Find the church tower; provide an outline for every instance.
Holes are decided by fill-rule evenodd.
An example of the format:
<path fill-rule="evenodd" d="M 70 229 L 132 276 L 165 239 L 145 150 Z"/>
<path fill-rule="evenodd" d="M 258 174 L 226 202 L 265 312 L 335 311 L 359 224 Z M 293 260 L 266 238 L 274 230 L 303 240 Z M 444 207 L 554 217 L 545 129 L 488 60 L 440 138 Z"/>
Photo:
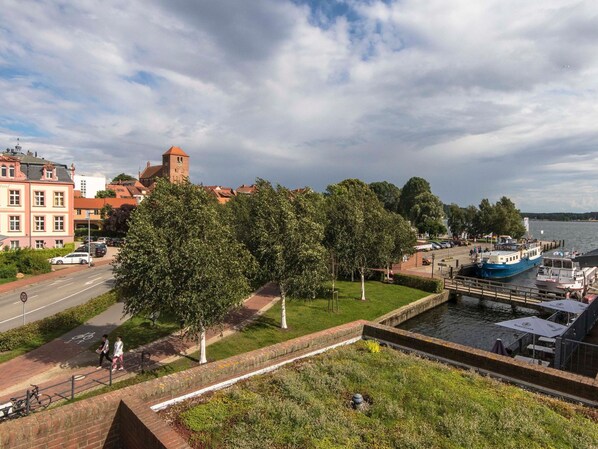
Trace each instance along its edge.
<path fill-rule="evenodd" d="M 182 182 L 189 177 L 189 157 L 180 147 L 172 146 L 169 150 L 162 155 L 162 176 L 169 180 L 172 183 L 178 183 Z"/>

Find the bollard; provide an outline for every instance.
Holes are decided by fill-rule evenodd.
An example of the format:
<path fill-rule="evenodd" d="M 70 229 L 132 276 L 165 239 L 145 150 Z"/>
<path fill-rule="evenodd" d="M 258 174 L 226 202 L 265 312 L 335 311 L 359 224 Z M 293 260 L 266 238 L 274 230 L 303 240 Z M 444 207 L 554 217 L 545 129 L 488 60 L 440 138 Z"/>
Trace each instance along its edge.
<path fill-rule="evenodd" d="M 109 371 L 109 384 L 111 387 L 112 383 L 112 370 L 110 366 Z"/>
<path fill-rule="evenodd" d="M 75 375 L 72 375 L 71 378 L 71 400 L 74 400 L 75 392 Z"/>

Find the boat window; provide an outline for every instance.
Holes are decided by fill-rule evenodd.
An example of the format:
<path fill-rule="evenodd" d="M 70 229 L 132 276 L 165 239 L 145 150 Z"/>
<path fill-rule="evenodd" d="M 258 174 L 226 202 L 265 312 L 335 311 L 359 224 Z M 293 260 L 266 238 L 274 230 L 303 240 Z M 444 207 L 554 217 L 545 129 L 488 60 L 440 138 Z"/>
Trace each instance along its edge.
<path fill-rule="evenodd" d="M 554 260 L 553 263 L 553 267 L 558 268 L 562 268 L 562 265 L 561 260 Z"/>
<path fill-rule="evenodd" d="M 572 262 L 569 260 L 565 261 L 563 261 L 563 267 L 566 268 L 572 268 Z"/>
<path fill-rule="evenodd" d="M 544 265 L 544 266 L 548 267 L 552 267 L 552 259 L 544 259 L 543 263 Z"/>

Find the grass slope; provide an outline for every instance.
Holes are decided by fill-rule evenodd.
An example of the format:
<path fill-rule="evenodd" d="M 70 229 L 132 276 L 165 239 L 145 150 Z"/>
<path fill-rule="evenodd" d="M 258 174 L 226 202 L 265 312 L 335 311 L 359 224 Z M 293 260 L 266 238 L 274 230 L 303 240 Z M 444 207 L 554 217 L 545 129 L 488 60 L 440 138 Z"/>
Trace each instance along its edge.
<path fill-rule="evenodd" d="M 370 353 L 361 342 L 352 346 L 338 349 L 312 359 L 299 362 L 265 376 L 260 376 L 215 393 L 209 398 L 196 399 L 166 411 L 167 416 L 190 442 L 196 448 L 405 448 L 598 448 L 598 425 L 595 411 L 538 395 L 468 372 L 462 371 L 385 348 L 380 353 Z M 349 406 L 352 394 L 360 392 L 369 403 L 367 410 L 358 413 Z"/>

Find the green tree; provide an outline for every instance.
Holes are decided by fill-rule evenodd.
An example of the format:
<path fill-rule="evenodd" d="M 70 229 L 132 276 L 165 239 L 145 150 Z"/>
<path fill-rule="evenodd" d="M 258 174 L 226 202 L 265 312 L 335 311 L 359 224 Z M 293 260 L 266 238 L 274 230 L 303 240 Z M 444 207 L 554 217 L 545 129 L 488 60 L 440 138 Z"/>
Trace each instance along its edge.
<path fill-rule="evenodd" d="M 133 314 L 151 314 L 159 311 L 172 314 L 182 323 L 188 336 L 199 337 L 200 353 L 200 363 L 206 363 L 205 344 L 205 333 L 207 328 L 221 323 L 230 311 L 239 305 L 250 289 L 245 275 L 246 267 L 251 265 L 251 257 L 241 244 L 237 242 L 228 223 L 222 219 L 216 200 L 204 190 L 189 183 L 173 184 L 160 180 L 150 196 L 143 201 L 132 215 L 126 244 L 116 257 L 114 268 L 116 287 L 121 293 L 125 301 L 125 312 Z"/>
<path fill-rule="evenodd" d="M 106 190 L 101 190 L 96 193 L 95 198 L 115 198 L 116 196 L 116 192 L 112 190 L 108 189 Z"/>
<path fill-rule="evenodd" d="M 262 277 L 278 285 L 281 296 L 281 329 L 287 329 L 286 310 L 286 297 L 313 298 L 326 276 L 326 251 L 322 243 L 325 228 L 318 219 L 318 196 L 310 191 L 293 194 L 282 186 L 273 187 L 268 181 L 258 179 L 256 183 L 256 193 L 250 196 L 250 215 L 248 221 L 248 231 L 245 235 L 247 246 L 252 252 L 258 262 Z M 240 216 L 245 216 L 245 212 L 241 212 Z"/>
<path fill-rule="evenodd" d="M 361 284 L 361 299 L 365 301 L 365 275 L 368 267 L 381 266 L 386 262 L 385 257 L 385 210 L 373 191 L 362 181 L 355 179 L 349 179 L 327 187 L 327 216 L 326 245 L 344 270 L 351 275 L 357 270 L 360 274 Z"/>
<path fill-rule="evenodd" d="M 520 212 L 512 201 L 508 197 L 504 196 L 494 205 L 494 232 L 499 235 L 510 235 L 514 238 L 521 238 L 525 233 L 525 229 Z"/>
<path fill-rule="evenodd" d="M 415 232 L 407 220 L 397 213 L 386 212 L 384 217 L 385 221 L 385 228 L 381 245 L 382 245 L 383 257 L 386 263 L 387 273 L 387 278 L 389 275 L 390 268 L 393 263 L 401 261 L 404 256 L 413 254 L 417 240 Z"/>
<path fill-rule="evenodd" d="M 112 183 L 118 182 L 121 181 L 134 181 L 138 180 L 134 177 L 130 175 L 124 173 L 120 173 L 120 174 L 116 176 L 112 179 Z"/>
<path fill-rule="evenodd" d="M 459 237 L 467 230 L 466 214 L 464 209 L 454 203 L 448 206 L 448 212 L 447 223 L 453 237 Z"/>
<path fill-rule="evenodd" d="M 430 192 L 421 192 L 415 199 L 415 203 L 411 209 L 409 218 L 420 234 L 428 233 L 431 237 L 446 232 L 446 229 L 442 223 L 443 215 L 443 205 L 439 198 Z"/>
<path fill-rule="evenodd" d="M 399 211 L 404 218 L 411 220 L 412 210 L 417 202 L 416 198 L 423 193 L 431 192 L 430 184 L 425 179 L 418 177 L 411 177 L 405 184 L 401 190 L 401 195 L 399 205 Z"/>
<path fill-rule="evenodd" d="M 386 210 L 391 212 L 400 213 L 400 206 L 401 190 L 395 185 L 386 181 L 381 182 L 374 182 L 369 184 L 370 189 L 374 192 L 383 205 Z"/>
<path fill-rule="evenodd" d="M 129 227 L 129 220 L 133 212 L 137 206 L 130 204 L 124 204 L 118 208 L 114 208 L 110 207 L 106 212 L 105 218 L 103 220 L 103 228 L 108 231 L 119 234 L 127 234 Z"/>

